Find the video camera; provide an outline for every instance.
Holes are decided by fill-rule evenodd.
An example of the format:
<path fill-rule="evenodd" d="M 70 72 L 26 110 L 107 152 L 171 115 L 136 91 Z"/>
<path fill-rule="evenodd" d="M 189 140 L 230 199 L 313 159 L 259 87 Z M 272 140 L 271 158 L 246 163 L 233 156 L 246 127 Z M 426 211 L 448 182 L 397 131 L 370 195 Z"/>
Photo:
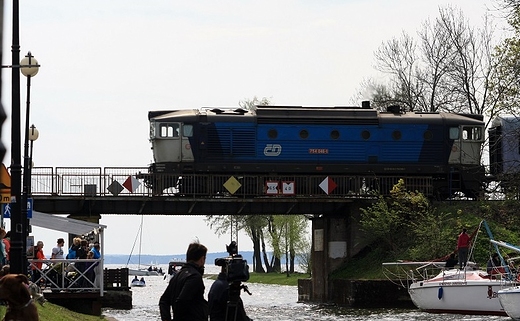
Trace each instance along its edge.
<path fill-rule="evenodd" d="M 243 259 L 241 255 L 238 254 L 238 249 L 237 244 L 234 240 L 228 245 L 226 245 L 226 249 L 229 255 L 228 257 L 215 259 L 215 265 L 218 266 L 225 267 L 226 274 L 228 283 L 237 282 L 247 281 L 249 278 L 249 266 L 247 265 L 247 261 Z"/>

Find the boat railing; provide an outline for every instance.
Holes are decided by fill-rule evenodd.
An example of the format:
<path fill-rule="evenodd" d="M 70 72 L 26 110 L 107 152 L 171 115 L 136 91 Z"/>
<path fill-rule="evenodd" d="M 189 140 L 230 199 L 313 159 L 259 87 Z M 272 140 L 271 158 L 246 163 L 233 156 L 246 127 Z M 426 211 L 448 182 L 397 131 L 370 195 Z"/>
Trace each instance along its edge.
<path fill-rule="evenodd" d="M 98 292 L 103 296 L 103 259 L 28 259 L 29 263 L 29 268 L 33 276 L 32 281 L 40 287 L 43 292 L 49 291 L 54 292 Z"/>
<path fill-rule="evenodd" d="M 396 262 L 387 262 L 383 263 L 383 273 L 388 280 L 407 288 L 410 283 L 428 279 L 433 274 L 437 275 L 444 267 L 445 262 L 439 262 L 427 261 L 423 262 L 403 261 Z"/>

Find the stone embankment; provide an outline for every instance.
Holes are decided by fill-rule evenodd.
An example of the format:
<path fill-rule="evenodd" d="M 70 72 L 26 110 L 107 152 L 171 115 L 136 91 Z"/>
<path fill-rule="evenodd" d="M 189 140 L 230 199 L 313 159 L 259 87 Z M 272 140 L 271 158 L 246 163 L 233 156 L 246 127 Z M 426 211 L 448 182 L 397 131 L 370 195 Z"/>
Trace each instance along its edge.
<path fill-rule="evenodd" d="M 329 290 L 331 302 L 326 302 L 342 306 L 356 308 L 415 308 L 405 287 L 396 282 L 388 280 L 346 280 L 336 279 L 329 282 Z M 312 293 L 312 283 L 311 279 L 298 279 L 298 302 L 317 302 Z"/>

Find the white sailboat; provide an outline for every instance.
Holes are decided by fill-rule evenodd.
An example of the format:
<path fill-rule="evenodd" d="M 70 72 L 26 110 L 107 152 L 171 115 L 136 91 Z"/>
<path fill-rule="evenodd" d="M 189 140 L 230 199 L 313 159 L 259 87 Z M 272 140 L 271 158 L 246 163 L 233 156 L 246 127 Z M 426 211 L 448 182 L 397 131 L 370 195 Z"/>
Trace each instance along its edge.
<path fill-rule="evenodd" d="M 160 269 L 155 268 L 151 265 L 147 268 L 141 268 L 141 253 L 142 241 L 143 225 L 144 215 L 142 215 L 139 230 L 133 245 L 132 250 L 128 259 L 126 266 L 128 267 L 128 265 L 132 256 L 133 249 L 138 239 L 139 239 L 139 243 L 138 264 L 138 269 L 133 269 L 129 268 L 129 275 L 134 276 L 155 276 L 164 275 Z"/>
<path fill-rule="evenodd" d="M 518 284 L 520 281 L 520 274 L 517 274 L 517 281 L 517 285 L 506 289 L 499 290 L 497 294 L 500 302 L 506 313 L 509 317 L 515 320 L 520 320 L 520 287 Z M 499 241 L 491 240 L 492 243 L 501 246 L 505 247 L 518 253 L 520 253 L 520 247 L 513 245 L 503 241 Z"/>
<path fill-rule="evenodd" d="M 461 270 L 457 268 L 445 268 L 445 262 L 428 261 L 426 262 L 393 262 L 383 263 L 383 266 L 392 280 L 396 275 L 403 286 L 407 287 L 412 302 L 420 309 L 427 312 L 436 313 L 469 314 L 505 316 L 508 314 L 504 304 L 499 301 L 501 290 L 516 285 L 516 278 L 506 269 L 504 274 L 489 275 L 486 270 L 482 270 L 474 263 L 470 262 Z M 493 240 L 493 236 L 486 222 L 482 221 L 490 239 Z M 497 247 L 495 252 L 499 252 Z M 515 297 L 511 295 L 511 300 Z"/>

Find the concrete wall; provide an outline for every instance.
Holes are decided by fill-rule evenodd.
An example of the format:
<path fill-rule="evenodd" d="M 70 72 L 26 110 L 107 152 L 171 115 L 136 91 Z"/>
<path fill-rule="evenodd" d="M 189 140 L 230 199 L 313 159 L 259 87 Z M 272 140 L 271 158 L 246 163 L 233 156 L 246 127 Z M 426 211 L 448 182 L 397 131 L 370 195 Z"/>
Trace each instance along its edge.
<path fill-rule="evenodd" d="M 411 300 L 406 288 L 395 282 L 388 280 L 342 280 L 336 279 L 330 281 L 329 287 L 331 295 L 327 301 L 317 301 L 310 299 L 313 297 L 312 288 L 312 279 L 298 279 L 298 302 L 317 303 L 333 303 L 342 306 L 354 308 L 395 308 L 412 309 L 416 308 Z"/>
<path fill-rule="evenodd" d="M 312 290 L 310 296 L 311 301 L 318 302 L 329 302 L 331 298 L 334 294 L 329 282 L 329 274 L 348 262 L 349 259 L 370 243 L 370 236 L 361 231 L 359 222 L 360 214 L 360 208 L 365 207 L 371 204 L 361 200 L 346 204 L 339 212 L 326 214 L 312 219 Z"/>

